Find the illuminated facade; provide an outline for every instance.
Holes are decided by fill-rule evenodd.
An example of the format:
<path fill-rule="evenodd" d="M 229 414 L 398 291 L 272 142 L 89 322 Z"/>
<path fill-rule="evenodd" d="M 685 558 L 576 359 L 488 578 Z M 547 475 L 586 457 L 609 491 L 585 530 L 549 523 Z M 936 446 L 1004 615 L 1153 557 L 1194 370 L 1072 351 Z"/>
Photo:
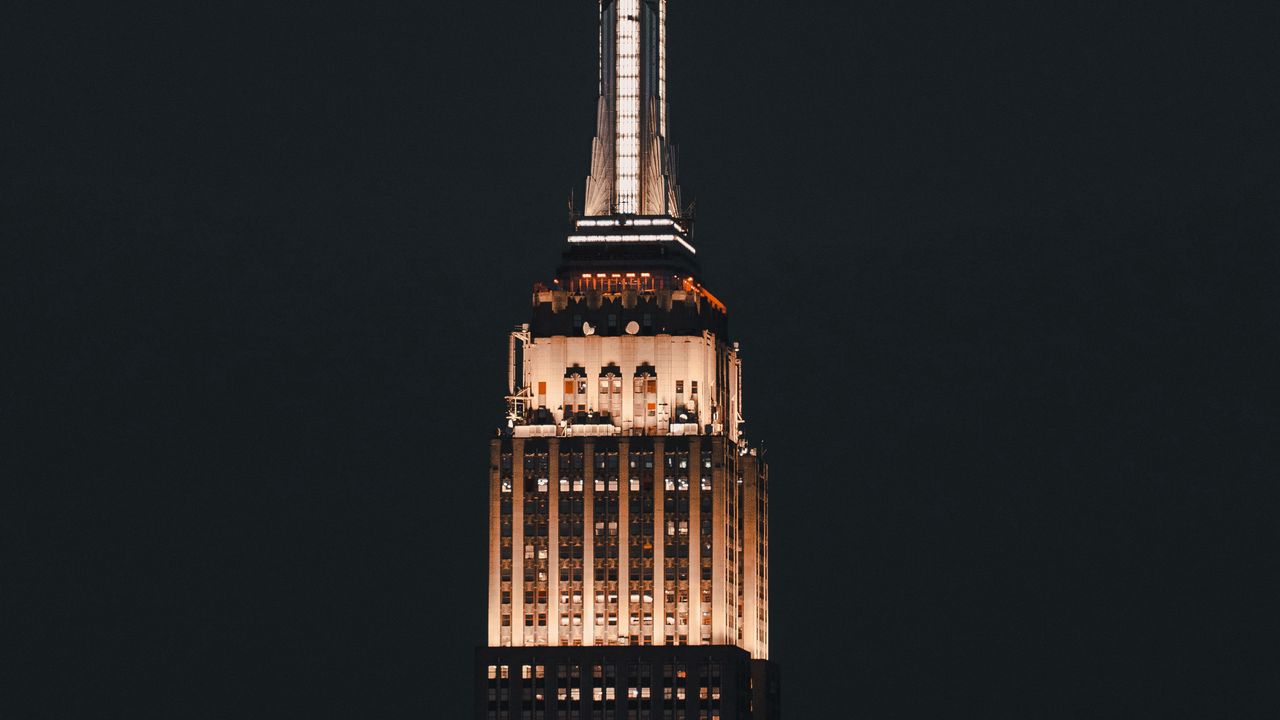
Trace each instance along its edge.
<path fill-rule="evenodd" d="M 727 333 L 727 308 L 702 285 L 689 221 L 680 214 L 666 136 L 666 0 L 601 0 L 599 112 L 584 214 L 575 221 L 553 280 L 534 287 L 531 319 L 510 334 L 507 416 L 490 449 L 488 643 L 477 652 L 477 717 L 498 720 L 529 718 L 711 720 L 778 718 L 778 675 L 769 659 L 768 467 L 744 434 L 741 357 Z"/>

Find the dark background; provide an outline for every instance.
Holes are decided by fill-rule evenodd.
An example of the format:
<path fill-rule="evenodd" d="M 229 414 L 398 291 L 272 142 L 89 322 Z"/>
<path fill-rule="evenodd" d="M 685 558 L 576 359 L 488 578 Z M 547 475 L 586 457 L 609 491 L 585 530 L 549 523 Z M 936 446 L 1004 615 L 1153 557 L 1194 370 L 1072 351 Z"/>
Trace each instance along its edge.
<path fill-rule="evenodd" d="M 672 121 L 709 286 L 729 304 L 746 359 L 749 432 L 767 446 L 773 474 L 773 650 L 784 671 L 787 718 L 1265 717 L 1276 685 L 1273 502 L 1277 474 L 1276 281 L 1280 227 L 1278 5 L 1201 2 L 927 2 L 783 3 L 673 0 L 669 16 Z M 0 251 L 4 378 L 0 385 L 0 618 L 5 676 L 0 715 L 15 718 L 463 718 L 470 712 L 470 652 L 483 639 L 486 443 L 503 410 L 505 330 L 526 318 L 531 283 L 549 278 L 564 234 L 567 193 L 582 194 L 594 124 L 595 2 L 469 2 L 351 4 L 260 2 L 6 6 L 0 26 Z"/>

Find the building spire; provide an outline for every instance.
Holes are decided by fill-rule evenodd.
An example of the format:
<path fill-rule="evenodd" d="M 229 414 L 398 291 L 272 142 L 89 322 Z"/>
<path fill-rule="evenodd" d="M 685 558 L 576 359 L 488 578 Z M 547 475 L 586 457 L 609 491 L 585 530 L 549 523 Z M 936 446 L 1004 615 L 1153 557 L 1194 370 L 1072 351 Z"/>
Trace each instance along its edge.
<path fill-rule="evenodd" d="M 593 143 L 591 173 L 586 182 L 585 217 L 618 215 L 679 216 L 679 201 L 667 131 L 666 60 L 666 0 L 599 0 L 599 94 L 596 138 Z"/>

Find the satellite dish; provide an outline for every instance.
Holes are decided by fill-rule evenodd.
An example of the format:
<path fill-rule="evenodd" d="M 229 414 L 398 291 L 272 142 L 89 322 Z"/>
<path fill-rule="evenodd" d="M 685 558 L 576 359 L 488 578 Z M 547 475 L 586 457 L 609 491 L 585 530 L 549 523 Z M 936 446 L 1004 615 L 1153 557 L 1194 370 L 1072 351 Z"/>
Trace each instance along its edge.
<path fill-rule="evenodd" d="M 630 335 L 635 335 L 639 333 L 640 329 L 639 324 L 635 321 L 630 321 L 625 328 L 626 333 Z"/>
<path fill-rule="evenodd" d="M 582 326 L 582 330 L 584 335 L 589 336 L 594 335 L 596 329 L 588 322 L 584 322 Z"/>

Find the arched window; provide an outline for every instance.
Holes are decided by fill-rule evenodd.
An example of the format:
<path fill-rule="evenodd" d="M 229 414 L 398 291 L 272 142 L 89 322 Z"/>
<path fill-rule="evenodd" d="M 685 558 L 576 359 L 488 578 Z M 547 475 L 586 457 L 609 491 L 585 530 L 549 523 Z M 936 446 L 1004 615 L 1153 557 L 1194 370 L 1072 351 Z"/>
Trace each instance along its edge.
<path fill-rule="evenodd" d="M 599 379 L 599 409 L 602 414 L 606 414 L 615 420 L 620 419 L 622 412 L 622 377 L 620 368 L 614 365 L 602 367 Z"/>
<path fill-rule="evenodd" d="M 578 365 L 565 369 L 564 383 L 563 419 L 571 419 L 576 412 L 586 412 L 588 408 L 588 394 L 586 370 Z"/>

